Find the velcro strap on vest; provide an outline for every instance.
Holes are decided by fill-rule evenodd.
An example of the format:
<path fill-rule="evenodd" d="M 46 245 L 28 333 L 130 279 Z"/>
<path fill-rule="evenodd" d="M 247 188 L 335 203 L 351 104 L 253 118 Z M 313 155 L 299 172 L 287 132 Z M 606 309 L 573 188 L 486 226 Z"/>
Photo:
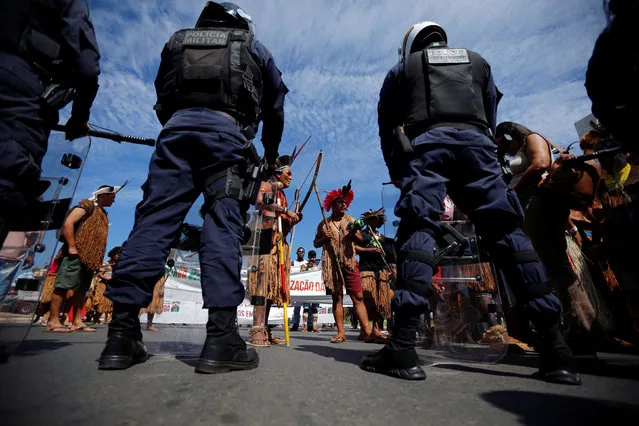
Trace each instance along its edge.
<path fill-rule="evenodd" d="M 399 252 L 398 257 L 398 262 L 401 263 L 407 260 L 412 261 L 417 261 L 428 265 L 435 269 L 437 264 L 437 260 L 433 254 L 426 252 L 422 250 L 410 249 L 412 250 L 404 250 Z"/>

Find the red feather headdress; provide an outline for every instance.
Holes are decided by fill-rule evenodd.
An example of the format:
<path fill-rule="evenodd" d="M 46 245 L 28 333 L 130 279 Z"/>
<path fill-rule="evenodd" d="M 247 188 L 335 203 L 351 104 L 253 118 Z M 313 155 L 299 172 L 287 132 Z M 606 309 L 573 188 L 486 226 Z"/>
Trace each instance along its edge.
<path fill-rule="evenodd" d="M 349 180 L 348 184 L 339 189 L 334 190 L 328 193 L 324 199 L 323 206 L 326 211 L 330 211 L 334 200 L 340 197 L 344 197 L 346 202 L 347 208 L 349 208 L 354 198 L 354 193 L 351 188 L 351 180 Z"/>

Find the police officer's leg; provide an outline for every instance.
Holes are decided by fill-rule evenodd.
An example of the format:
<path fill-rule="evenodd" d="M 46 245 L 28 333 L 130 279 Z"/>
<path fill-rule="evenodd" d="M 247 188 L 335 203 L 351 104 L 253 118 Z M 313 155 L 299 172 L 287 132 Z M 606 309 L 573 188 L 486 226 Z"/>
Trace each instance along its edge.
<path fill-rule="evenodd" d="M 42 159 L 45 155 L 51 125 L 58 122 L 58 112 L 43 107 L 40 98 L 43 88 L 40 79 L 29 64 L 17 56 L 0 52 L 0 245 L 1 247 L 14 220 L 21 218 L 32 209 L 32 205 L 45 189 L 39 186 Z"/>
<path fill-rule="evenodd" d="M 451 158 L 446 147 L 434 147 L 429 149 L 423 148 L 417 152 L 417 158 L 411 161 L 408 168 L 410 175 L 402 181 L 402 192 L 394 213 L 401 218 L 396 241 L 398 256 L 396 290 L 391 302 L 394 317 L 393 330 L 389 342 L 380 352 L 362 361 L 361 368 L 409 380 L 425 380 L 425 373 L 419 366 L 418 357 L 415 349 L 417 329 L 419 325 L 420 314 L 425 313 L 428 307 L 428 298 L 433 292 L 431 283 L 435 261 L 433 253 L 435 248 L 434 235 L 440 224 L 439 216 L 443 211 L 443 202 L 446 192 L 445 168 Z"/>
<path fill-rule="evenodd" d="M 35 156 L 19 142 L 13 139 L 0 140 L 0 248 L 11 228 L 24 215 L 33 212 L 33 208 L 41 191 L 40 177 L 41 171 L 40 165 L 41 157 Z M 46 140 L 41 143 L 46 144 Z"/>
<path fill-rule="evenodd" d="M 569 384 L 580 384 L 580 379 L 576 371 L 573 357 L 561 334 L 559 327 L 559 314 L 562 306 L 558 299 L 551 291 L 545 268 L 537 256 L 530 240 L 520 228 L 523 212 L 515 193 L 507 187 L 501 176 L 495 153 L 488 147 L 463 147 L 456 150 L 457 170 L 463 170 L 462 178 L 450 187 L 451 198 L 475 223 L 477 232 L 486 246 L 496 266 L 502 270 L 520 306 L 527 314 L 540 334 L 540 377 L 548 381 Z"/>
<path fill-rule="evenodd" d="M 114 302 L 112 319 L 109 325 L 108 341 L 99 360 L 99 369 L 124 369 L 135 363 L 143 362 L 148 358 L 143 344 L 139 320 L 139 309 L 151 303 L 154 285 L 164 273 L 165 263 L 170 250 L 170 246 L 177 236 L 181 225 L 187 213 L 199 194 L 195 186 L 191 165 L 187 159 L 197 140 L 179 131 L 170 131 L 165 128 L 159 136 L 156 150 L 152 156 L 149 168 L 149 176 L 143 186 L 144 193 L 143 199 L 136 207 L 134 227 L 123 247 L 122 254 L 114 271 L 113 279 L 109 281 L 105 295 Z"/>
<path fill-rule="evenodd" d="M 241 370 L 257 368 L 259 364 L 259 356 L 254 349 L 247 350 L 246 344 L 237 331 L 236 318 L 237 306 L 241 304 L 245 296 L 245 291 L 240 279 L 241 263 L 241 245 L 243 240 L 246 215 L 248 204 L 229 197 L 216 199 L 205 216 L 200 243 L 200 259 L 204 308 L 208 308 L 207 336 L 199 359 L 194 370 L 200 373 L 221 373 L 233 370 Z M 204 192 L 207 198 L 223 189 L 227 179 L 221 178 L 211 184 Z"/>

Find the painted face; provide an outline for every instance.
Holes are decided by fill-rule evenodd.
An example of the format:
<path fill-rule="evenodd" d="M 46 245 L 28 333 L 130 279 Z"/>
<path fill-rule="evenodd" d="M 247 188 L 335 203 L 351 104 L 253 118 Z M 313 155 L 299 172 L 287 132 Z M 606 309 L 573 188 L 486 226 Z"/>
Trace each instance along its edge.
<path fill-rule="evenodd" d="M 290 185 L 292 178 L 292 172 L 290 168 L 291 167 L 285 167 L 282 172 L 277 174 L 277 180 L 282 183 L 282 184 L 284 188 L 288 188 Z"/>
<path fill-rule="evenodd" d="M 344 197 L 337 197 L 332 203 L 332 208 L 334 212 L 343 214 L 344 213 L 345 213 L 347 209 L 347 205 L 346 201 Z"/>

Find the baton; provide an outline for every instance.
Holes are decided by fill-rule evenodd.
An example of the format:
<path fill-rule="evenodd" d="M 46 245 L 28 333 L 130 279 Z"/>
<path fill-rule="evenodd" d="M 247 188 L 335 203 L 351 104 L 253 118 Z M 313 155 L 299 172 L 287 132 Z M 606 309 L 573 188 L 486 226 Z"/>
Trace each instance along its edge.
<path fill-rule="evenodd" d="M 596 151 L 591 154 L 587 154 L 564 160 L 563 159 L 563 163 L 570 166 L 576 166 L 577 164 L 585 162 L 589 160 L 597 159 L 603 156 L 614 155 L 625 151 L 620 145 L 615 147 L 607 148 Z"/>
<path fill-rule="evenodd" d="M 155 146 L 155 140 L 153 139 L 138 137 L 137 136 L 125 135 L 119 133 L 99 131 L 91 129 L 87 132 L 87 136 L 92 136 L 98 138 L 108 139 L 119 143 L 126 142 L 140 145 Z M 52 127 L 52 130 L 60 131 L 61 132 L 65 132 L 65 125 L 57 124 Z"/>

